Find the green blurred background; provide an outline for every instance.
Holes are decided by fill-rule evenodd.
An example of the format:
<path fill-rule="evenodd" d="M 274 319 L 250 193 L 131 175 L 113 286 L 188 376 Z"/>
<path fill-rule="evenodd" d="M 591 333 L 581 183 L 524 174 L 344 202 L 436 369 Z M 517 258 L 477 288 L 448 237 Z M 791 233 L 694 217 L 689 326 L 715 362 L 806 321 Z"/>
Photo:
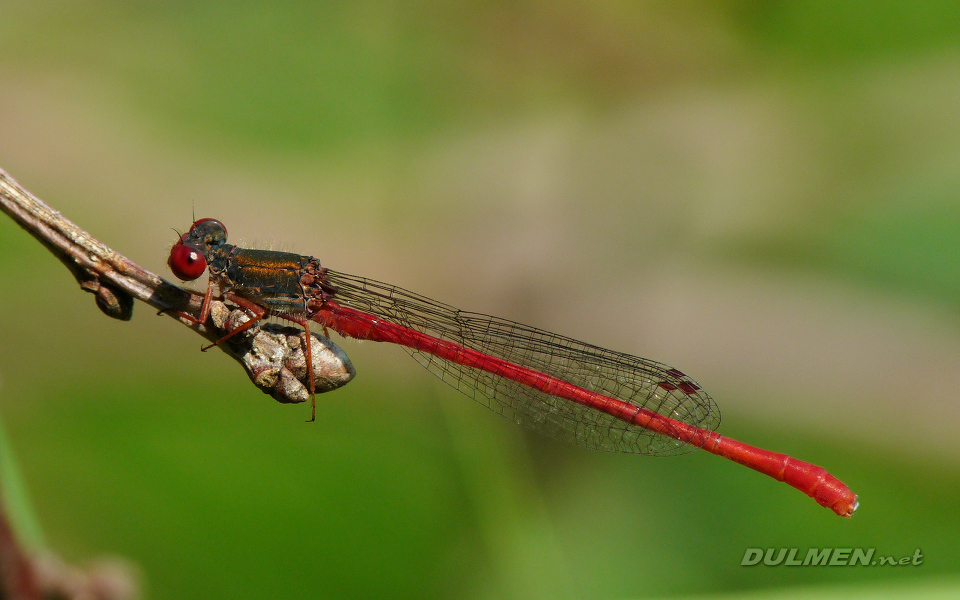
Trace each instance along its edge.
<path fill-rule="evenodd" d="M 397 348 L 341 341 L 359 371 L 351 385 L 321 398 L 316 425 L 304 425 L 309 408 L 277 404 L 251 387 L 239 367 L 220 353 L 199 353 L 200 338 L 141 304 L 129 324 L 105 319 L 57 260 L 4 216 L 0 222 L 0 415 L 46 545 L 74 563 L 117 554 L 139 565 L 148 598 L 627 598 L 721 596 L 751 589 L 753 597 L 960 596 L 960 446 L 956 442 L 960 395 L 960 11 L 954 2 L 547 2 L 166 3 L 0 2 L 0 166 L 73 221 L 146 268 L 168 277 L 165 254 L 193 214 L 221 218 L 237 243 L 313 254 L 335 269 L 387 281 L 466 309 L 494 314 L 674 365 L 695 377 L 722 405 L 722 434 L 826 466 L 861 495 L 861 511 L 843 520 L 786 486 L 703 452 L 665 460 L 589 452 L 531 435 L 444 386 Z M 925 555 L 919 567 L 740 567 L 747 547 L 868 547 L 885 556 Z"/>

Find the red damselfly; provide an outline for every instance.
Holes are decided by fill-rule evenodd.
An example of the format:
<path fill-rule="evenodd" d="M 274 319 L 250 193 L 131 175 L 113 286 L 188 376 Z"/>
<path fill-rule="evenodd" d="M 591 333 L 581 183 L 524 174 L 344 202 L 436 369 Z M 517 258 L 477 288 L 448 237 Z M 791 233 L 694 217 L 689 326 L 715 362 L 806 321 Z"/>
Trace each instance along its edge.
<path fill-rule="evenodd" d="M 399 344 L 442 380 L 500 414 L 548 436 L 592 449 L 652 455 L 675 455 L 699 448 L 739 463 L 791 485 L 842 516 L 851 516 L 859 504 L 852 490 L 821 467 L 782 454 L 756 448 L 715 433 L 721 419 L 715 402 L 696 382 L 682 372 L 661 363 L 605 349 L 511 321 L 460 310 L 391 285 L 323 268 L 317 258 L 284 252 L 246 249 L 227 244 L 227 231 L 218 219 L 200 219 L 173 245 L 168 262 L 172 272 L 184 282 L 197 279 L 209 268 L 209 280 L 200 317 L 182 315 L 201 324 L 207 320 L 215 287 L 223 299 L 249 311 L 252 319 L 217 341 L 216 345 L 247 329 L 266 316 L 279 316 L 305 328 L 308 357 L 310 353 L 310 321 L 345 337 Z M 312 371 L 308 376 L 313 407 L 311 421 L 316 418 Z"/>

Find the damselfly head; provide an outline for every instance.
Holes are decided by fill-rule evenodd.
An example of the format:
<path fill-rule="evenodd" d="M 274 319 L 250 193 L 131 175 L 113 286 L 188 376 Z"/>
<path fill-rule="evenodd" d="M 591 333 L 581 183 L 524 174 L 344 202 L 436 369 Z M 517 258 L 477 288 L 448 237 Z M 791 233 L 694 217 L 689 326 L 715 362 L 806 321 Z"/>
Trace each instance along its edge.
<path fill-rule="evenodd" d="M 206 218 L 195 221 L 188 232 L 182 235 L 176 244 L 172 247 L 168 260 L 168 265 L 175 276 L 184 281 L 191 281 L 200 277 L 206 268 L 213 251 L 227 241 L 227 231 L 220 221 L 210 218 Z"/>

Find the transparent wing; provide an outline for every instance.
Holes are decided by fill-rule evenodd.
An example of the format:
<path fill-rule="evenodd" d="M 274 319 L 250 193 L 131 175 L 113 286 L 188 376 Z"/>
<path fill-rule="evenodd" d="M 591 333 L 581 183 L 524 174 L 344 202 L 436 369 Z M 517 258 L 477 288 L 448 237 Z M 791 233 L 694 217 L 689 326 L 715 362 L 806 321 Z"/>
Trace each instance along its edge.
<path fill-rule="evenodd" d="M 326 281 L 335 288 L 334 299 L 345 306 L 439 339 L 449 341 L 592 391 L 706 430 L 716 430 L 720 421 L 719 409 L 710 396 L 682 372 L 657 362 L 597 347 L 566 337 L 504 319 L 463 311 L 391 285 L 327 269 Z M 497 374 L 461 365 L 415 349 L 405 348 L 414 358 L 443 381 L 501 415 L 545 435 L 580 446 L 599 450 L 664 456 L 684 453 L 696 449 L 690 444 L 650 431 L 584 405 L 540 391 Z"/>

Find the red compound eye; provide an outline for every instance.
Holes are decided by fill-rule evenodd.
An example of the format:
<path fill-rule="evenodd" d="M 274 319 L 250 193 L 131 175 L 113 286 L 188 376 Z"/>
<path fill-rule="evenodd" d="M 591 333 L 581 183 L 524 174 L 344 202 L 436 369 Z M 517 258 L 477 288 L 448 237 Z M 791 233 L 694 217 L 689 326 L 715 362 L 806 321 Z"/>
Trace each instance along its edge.
<path fill-rule="evenodd" d="M 223 237 L 226 238 L 227 234 L 225 227 L 219 220 L 212 218 L 203 218 L 194 222 L 191 228 L 191 232 L 195 230 L 200 226 L 207 224 L 207 228 L 217 228 L 222 229 L 223 233 Z"/>
<path fill-rule="evenodd" d="M 207 265 L 206 260 L 202 253 L 196 249 L 178 242 L 171 250 L 168 262 L 170 268 L 174 275 L 183 281 L 191 281 L 197 279 L 205 270 Z"/>

